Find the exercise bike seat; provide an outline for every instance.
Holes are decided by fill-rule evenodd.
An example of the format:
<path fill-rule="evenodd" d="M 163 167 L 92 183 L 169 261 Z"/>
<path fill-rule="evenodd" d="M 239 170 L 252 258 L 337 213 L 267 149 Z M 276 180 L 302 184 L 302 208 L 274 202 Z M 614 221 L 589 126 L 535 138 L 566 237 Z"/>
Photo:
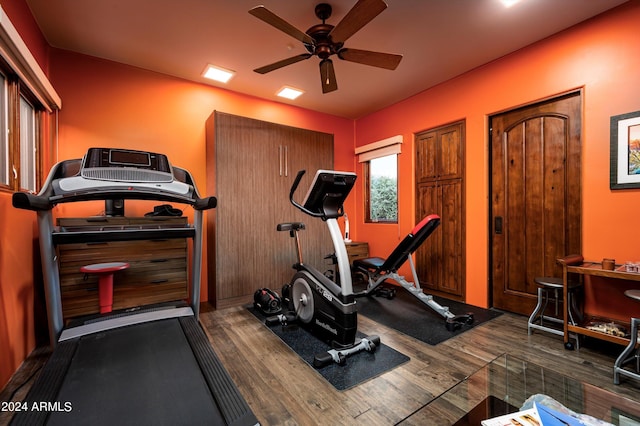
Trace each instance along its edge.
<path fill-rule="evenodd" d="M 292 222 L 290 223 L 281 223 L 277 225 L 277 231 L 295 231 L 303 229 L 305 229 L 305 224 L 301 222 Z"/>

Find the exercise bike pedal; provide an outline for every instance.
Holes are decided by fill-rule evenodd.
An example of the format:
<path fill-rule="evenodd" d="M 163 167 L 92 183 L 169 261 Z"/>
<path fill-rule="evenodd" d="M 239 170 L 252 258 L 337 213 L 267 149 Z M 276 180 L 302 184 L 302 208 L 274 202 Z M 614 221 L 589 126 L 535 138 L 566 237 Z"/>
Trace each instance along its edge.
<path fill-rule="evenodd" d="M 266 318 L 265 325 L 270 326 L 278 324 L 284 325 L 288 325 L 290 323 L 296 322 L 297 318 L 295 313 L 289 312 L 285 314 L 280 314 Z"/>

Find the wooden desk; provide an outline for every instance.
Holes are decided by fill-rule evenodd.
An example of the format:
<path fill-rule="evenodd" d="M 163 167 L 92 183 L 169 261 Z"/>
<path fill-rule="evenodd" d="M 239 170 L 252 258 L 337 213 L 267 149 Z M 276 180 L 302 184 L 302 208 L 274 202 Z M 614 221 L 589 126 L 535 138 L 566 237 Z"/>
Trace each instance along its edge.
<path fill-rule="evenodd" d="M 640 273 L 625 272 L 625 265 L 616 265 L 615 270 L 603 270 L 601 263 L 589 262 L 582 262 L 578 264 L 565 263 L 562 258 L 557 260 L 563 265 L 563 300 L 567 301 L 567 285 L 569 274 L 573 274 L 611 278 L 621 280 L 640 281 Z M 564 314 L 564 344 L 566 349 L 573 349 L 573 344 L 569 338 L 569 333 L 574 333 L 588 336 L 626 346 L 629 342 L 629 338 L 620 337 L 589 329 L 581 324 L 575 325 L 569 324 L 568 311 L 565 305 Z"/>

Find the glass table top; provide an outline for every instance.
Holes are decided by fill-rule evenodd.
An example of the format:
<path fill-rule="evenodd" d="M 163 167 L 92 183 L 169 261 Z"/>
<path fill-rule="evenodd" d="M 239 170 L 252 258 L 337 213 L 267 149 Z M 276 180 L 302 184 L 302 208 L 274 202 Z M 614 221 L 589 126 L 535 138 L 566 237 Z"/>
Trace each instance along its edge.
<path fill-rule="evenodd" d="M 586 383 L 564 376 L 549 369 L 509 355 L 501 355 L 449 390 L 408 419 L 411 424 L 473 425 L 478 426 L 482 420 L 519 411 L 525 402 L 532 397 L 546 405 L 557 402 L 573 412 L 586 415 L 612 424 L 626 426 L 640 426 L 640 403 Z"/>

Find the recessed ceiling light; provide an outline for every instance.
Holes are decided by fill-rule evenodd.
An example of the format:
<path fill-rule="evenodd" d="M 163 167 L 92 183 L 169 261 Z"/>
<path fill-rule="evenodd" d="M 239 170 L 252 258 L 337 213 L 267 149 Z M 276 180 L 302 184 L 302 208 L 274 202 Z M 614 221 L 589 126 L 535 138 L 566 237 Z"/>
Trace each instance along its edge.
<path fill-rule="evenodd" d="M 300 96 L 300 95 L 304 93 L 304 91 L 290 87 L 286 86 L 285 86 L 277 92 L 277 96 L 278 96 L 293 100 Z"/>
<path fill-rule="evenodd" d="M 500 0 L 503 5 L 508 8 L 514 5 L 519 2 L 521 1 L 519 0 Z"/>
<path fill-rule="evenodd" d="M 224 83 L 227 83 L 233 76 L 236 72 L 212 65 L 208 65 L 203 73 L 203 77 Z"/>

